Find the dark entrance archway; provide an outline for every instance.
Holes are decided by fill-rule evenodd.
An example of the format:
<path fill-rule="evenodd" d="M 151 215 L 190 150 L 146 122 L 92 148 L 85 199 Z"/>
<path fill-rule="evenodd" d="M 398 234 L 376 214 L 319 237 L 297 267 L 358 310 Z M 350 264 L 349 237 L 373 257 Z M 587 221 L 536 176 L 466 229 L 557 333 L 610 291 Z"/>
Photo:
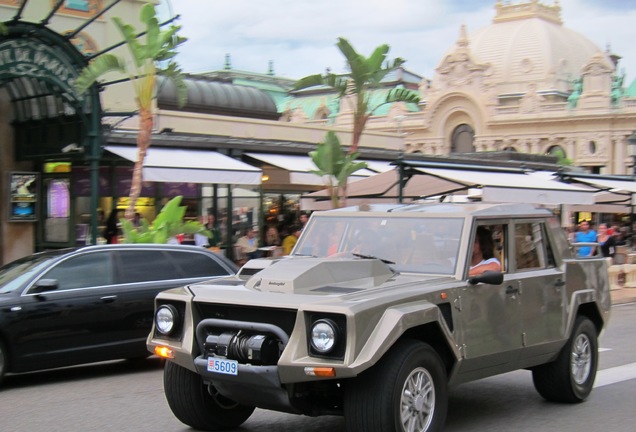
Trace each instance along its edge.
<path fill-rule="evenodd" d="M 90 180 L 93 193 L 91 197 L 91 209 L 97 209 L 98 174 L 101 148 L 101 108 L 98 90 L 94 87 L 84 94 L 79 94 L 72 85 L 89 60 L 71 43 L 69 36 L 60 35 L 46 26 L 48 17 L 38 23 L 22 21 L 20 8 L 13 19 L 6 22 L 5 33 L 0 40 L 0 86 L 8 95 L 11 106 L 12 117 L 10 123 L 14 132 L 13 151 L 16 162 L 31 161 L 36 163 L 55 158 L 74 159 L 82 158 L 90 164 Z M 91 215 L 91 238 L 97 238 L 97 214 L 94 210 Z M 64 150 L 77 147 L 81 152 L 69 154 Z"/>
<path fill-rule="evenodd" d="M 454 129 L 451 138 L 451 153 L 470 153 L 475 151 L 474 142 L 474 129 L 470 125 L 466 124 L 461 124 Z"/>

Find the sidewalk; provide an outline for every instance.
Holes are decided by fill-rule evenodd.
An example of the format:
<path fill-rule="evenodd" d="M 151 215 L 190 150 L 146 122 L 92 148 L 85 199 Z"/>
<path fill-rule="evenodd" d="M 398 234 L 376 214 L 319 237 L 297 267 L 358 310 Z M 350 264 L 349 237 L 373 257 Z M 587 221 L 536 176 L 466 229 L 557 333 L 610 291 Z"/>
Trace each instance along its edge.
<path fill-rule="evenodd" d="M 622 288 L 618 289 L 614 289 L 610 291 L 612 301 L 612 305 L 636 302 L 636 288 Z"/>

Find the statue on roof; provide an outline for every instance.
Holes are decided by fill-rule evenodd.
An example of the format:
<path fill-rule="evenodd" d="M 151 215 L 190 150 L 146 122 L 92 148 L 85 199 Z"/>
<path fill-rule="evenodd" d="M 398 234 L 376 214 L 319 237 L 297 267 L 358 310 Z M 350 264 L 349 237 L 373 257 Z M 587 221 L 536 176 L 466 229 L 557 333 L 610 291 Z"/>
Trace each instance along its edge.
<path fill-rule="evenodd" d="M 624 93 L 623 84 L 625 75 L 624 73 L 621 75 L 614 75 L 612 79 L 611 101 L 612 107 L 616 107 L 619 105 Z"/>
<path fill-rule="evenodd" d="M 579 99 L 582 93 L 583 89 L 583 81 L 580 76 L 573 81 L 573 91 L 569 96 L 567 100 L 568 104 L 568 109 L 572 109 L 576 108 Z"/>

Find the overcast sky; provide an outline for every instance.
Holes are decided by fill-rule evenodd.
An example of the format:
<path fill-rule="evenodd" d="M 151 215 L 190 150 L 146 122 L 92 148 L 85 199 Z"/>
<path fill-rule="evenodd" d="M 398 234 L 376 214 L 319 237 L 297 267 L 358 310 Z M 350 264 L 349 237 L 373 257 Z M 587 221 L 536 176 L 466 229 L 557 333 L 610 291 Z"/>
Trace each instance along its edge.
<path fill-rule="evenodd" d="M 466 24 L 469 34 L 490 24 L 494 16 L 496 0 L 235 0 L 229 2 L 210 0 L 164 0 L 173 14 L 181 15 L 182 34 L 189 39 L 181 50 L 178 60 L 185 72 L 200 72 L 222 69 L 226 52 L 230 54 L 233 69 L 264 73 L 268 71 L 268 61 L 273 60 L 276 75 L 297 79 L 310 74 L 321 73 L 328 67 L 334 72 L 345 72 L 344 59 L 335 45 L 336 39 L 341 36 L 349 40 L 357 51 L 369 55 L 379 44 L 390 44 L 389 58 L 401 57 L 405 59 L 407 69 L 431 79 L 443 55 L 456 42 L 461 24 Z M 636 2 L 632 0 L 560 0 L 564 26 L 584 34 L 603 51 L 609 43 L 613 52 L 622 56 L 619 70 L 624 69 L 627 75 L 626 86 L 636 77 Z M 553 4 L 553 0 L 542 0 L 546 4 Z"/>

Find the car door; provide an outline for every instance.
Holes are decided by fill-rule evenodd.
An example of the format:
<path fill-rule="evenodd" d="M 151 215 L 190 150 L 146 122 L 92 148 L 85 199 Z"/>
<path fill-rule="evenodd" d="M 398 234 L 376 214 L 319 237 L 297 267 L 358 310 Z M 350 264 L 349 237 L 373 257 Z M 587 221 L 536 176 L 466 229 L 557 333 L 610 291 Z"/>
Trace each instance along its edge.
<path fill-rule="evenodd" d="M 545 222 L 528 220 L 526 221 L 516 221 L 514 227 L 514 236 L 515 272 L 518 277 L 517 281 L 521 303 L 521 314 L 523 322 L 522 339 L 524 347 L 523 358 L 530 361 L 534 357 L 551 354 L 557 350 L 565 332 L 564 326 L 566 309 L 563 305 L 565 300 L 564 295 L 565 276 L 562 270 L 556 264 Z"/>
<path fill-rule="evenodd" d="M 62 260 L 41 275 L 22 295 L 22 303 L 19 318 L 14 329 L 16 352 L 20 361 L 26 365 L 35 363 L 53 366 L 97 360 L 101 359 L 101 352 L 113 339 L 113 332 L 110 323 L 120 318 L 117 314 L 117 297 L 113 292 L 113 265 L 111 253 L 105 251 L 74 255 Z M 47 280 L 57 280 L 57 290 L 43 291 L 37 286 Z"/>
<path fill-rule="evenodd" d="M 117 280 L 120 285 L 122 304 L 125 316 L 121 323 L 130 343 L 136 343 L 145 340 L 150 331 L 154 316 L 154 298 L 159 292 L 172 288 L 222 275 L 232 274 L 231 270 L 219 263 L 211 253 L 188 251 L 138 249 L 139 250 L 124 250 L 116 252 L 117 260 Z"/>
<path fill-rule="evenodd" d="M 509 241 L 509 224 L 504 221 L 490 221 L 477 224 L 487 228 L 493 237 L 494 255 L 500 261 L 504 275 L 504 283 L 500 285 L 481 283 L 474 285 L 468 283 L 460 291 L 459 307 L 461 312 L 457 314 L 459 321 L 459 340 L 464 359 L 460 368 L 460 374 L 473 374 L 479 376 L 496 372 L 497 368 L 505 371 L 517 360 L 521 347 L 521 334 L 522 322 L 519 314 L 520 304 L 515 277 L 508 272 L 509 264 L 508 252 L 510 248 Z M 470 245 L 474 244 L 477 230 L 473 228 Z M 469 249 L 467 267 L 469 267 L 472 250 L 472 245 Z"/>

